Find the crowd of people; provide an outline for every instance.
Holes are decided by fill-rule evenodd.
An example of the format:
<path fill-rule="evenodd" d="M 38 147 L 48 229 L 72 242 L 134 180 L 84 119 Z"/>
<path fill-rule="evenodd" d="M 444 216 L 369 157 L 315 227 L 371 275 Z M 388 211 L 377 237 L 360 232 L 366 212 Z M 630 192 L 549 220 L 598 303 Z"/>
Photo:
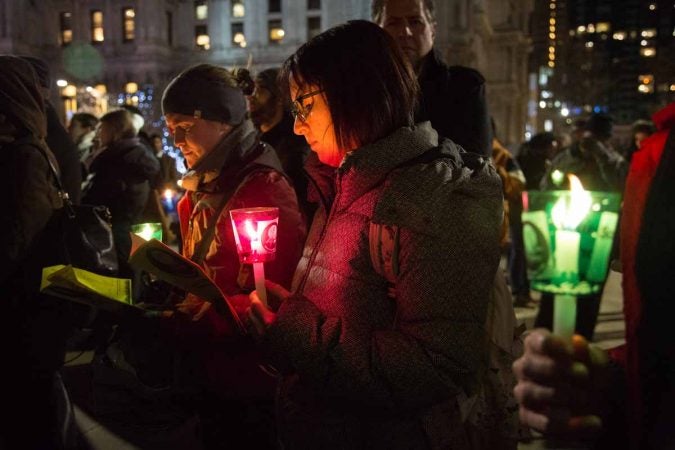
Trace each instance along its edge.
<path fill-rule="evenodd" d="M 589 448 L 675 448 L 672 415 L 674 347 L 668 328 L 673 250 L 673 105 L 634 125 L 632 143 L 622 152 L 612 147 L 613 118 L 601 112 L 576 122 L 570 141 L 551 133 L 536 134 L 513 153 L 501 143 L 487 109 L 484 78 L 477 70 L 445 64 L 434 47 L 435 25 L 433 0 L 373 0 L 371 21 L 354 20 L 323 32 L 300 47 L 281 66 L 252 74 L 205 63 L 187 67 L 168 82 L 161 99 L 163 120 L 188 170 L 180 176 L 160 134 L 146 134 L 143 112 L 127 104 L 99 116 L 79 110 L 64 128 L 48 98 L 51 81 L 47 64 L 35 57 L 0 55 L 0 147 L 5 155 L 2 279 L 7 308 L 2 320 L 2 349 L 13 365 L 0 376 L 2 398 L 13 414 L 0 427 L 0 448 L 83 449 L 91 447 L 77 427 L 70 398 L 78 385 L 63 381 L 63 362 L 71 337 L 87 315 L 75 303 L 40 293 L 42 267 L 69 262 L 60 219 L 66 203 L 102 205 L 108 208 L 119 266 L 116 277 L 132 279 L 134 301 L 148 312 L 132 319 L 107 316 L 86 324 L 98 326 L 95 363 L 105 365 L 108 374 L 121 373 L 146 392 L 160 393 L 181 415 L 164 434 L 183 433 L 162 441 L 146 428 L 124 436 L 143 448 L 257 448 L 516 449 L 520 439 L 534 431 Z M 535 302 L 529 285 L 522 219 L 524 191 L 568 189 L 559 173 L 574 173 L 587 189 L 625 193 L 620 233 L 613 246 L 623 274 L 627 345 L 606 353 L 592 345 L 601 294 L 579 298 L 576 334 L 571 342 L 551 333 L 554 298 L 546 293 Z M 147 276 L 129 264 L 134 224 L 161 223 L 164 241 L 201 268 L 225 296 L 242 329 L 210 301 L 169 286 L 149 289 Z M 265 265 L 267 301 L 256 288 L 252 265 L 240 263 L 230 210 L 272 206 L 279 209 L 276 258 Z M 539 307 L 535 330 L 525 332 L 515 327 L 514 306 Z M 175 216 L 163 199 L 166 191 L 180 193 Z M 500 268 L 500 258 L 508 252 L 507 272 Z M 87 382 L 97 390 L 96 372 Z M 150 407 L 141 400 L 129 409 Z"/>

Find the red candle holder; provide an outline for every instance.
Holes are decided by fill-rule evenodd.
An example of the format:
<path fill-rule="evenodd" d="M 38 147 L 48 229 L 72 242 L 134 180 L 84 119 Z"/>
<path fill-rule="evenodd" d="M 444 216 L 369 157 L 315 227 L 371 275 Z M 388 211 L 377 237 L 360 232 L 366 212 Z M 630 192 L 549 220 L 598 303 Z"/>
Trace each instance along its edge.
<path fill-rule="evenodd" d="M 266 291 L 264 285 L 264 262 L 275 260 L 279 212 L 277 207 L 257 207 L 230 210 L 230 214 L 239 258 L 241 263 L 253 265 L 256 288 L 258 295 L 262 302 L 266 305 Z"/>

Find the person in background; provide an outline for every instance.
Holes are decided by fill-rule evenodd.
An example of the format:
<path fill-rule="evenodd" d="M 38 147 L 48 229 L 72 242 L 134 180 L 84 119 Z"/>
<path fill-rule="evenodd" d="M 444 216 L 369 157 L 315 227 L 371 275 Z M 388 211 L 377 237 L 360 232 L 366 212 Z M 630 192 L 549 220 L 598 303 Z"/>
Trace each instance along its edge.
<path fill-rule="evenodd" d="M 567 176 L 558 179 L 553 173 L 557 171 L 565 175 L 572 174 L 578 177 L 585 190 L 596 191 L 622 192 L 627 166 L 625 159 L 608 143 L 612 135 L 613 121 L 611 117 L 601 113 L 595 113 L 585 123 L 585 132 L 580 141 L 573 143 L 571 147 L 563 151 L 555 157 L 541 181 L 541 190 L 569 189 Z M 592 340 L 599 312 L 602 293 L 602 292 L 577 298 L 577 318 L 575 330 L 589 341 Z M 540 306 L 534 326 L 551 329 L 553 318 L 553 294 L 543 294 L 540 301 Z M 618 236 L 615 237 L 613 256 L 618 246 Z"/>
<path fill-rule="evenodd" d="M 387 31 L 400 45 L 416 73 L 421 90 L 419 104 L 415 116 L 415 122 L 430 121 L 433 128 L 443 137 L 449 138 L 467 150 L 489 157 L 492 149 L 492 141 L 489 117 L 485 95 L 485 81 L 482 75 L 476 70 L 460 66 L 448 66 L 442 61 L 441 56 L 433 47 L 436 34 L 436 24 L 433 0 L 373 0 L 371 6 L 372 20 Z"/>
<path fill-rule="evenodd" d="M 94 146 L 94 138 L 96 134 L 96 130 L 99 120 L 95 115 L 85 112 L 77 112 L 72 116 L 67 130 L 73 142 L 76 144 L 79 158 L 81 162 L 84 162 L 88 157 Z"/>
<path fill-rule="evenodd" d="M 429 122 L 414 123 L 414 108 L 418 85 L 405 56 L 390 35 L 369 21 L 352 21 L 323 32 L 299 48 L 284 64 L 281 77 L 288 81 L 296 134 L 302 134 L 322 163 L 336 169 L 336 176 L 321 186 L 323 202 L 316 214 L 291 291 L 268 282 L 268 296 L 283 300 L 277 311 L 264 307 L 254 291 L 249 318 L 270 358 L 283 375 L 278 398 L 278 418 L 283 448 L 385 448 L 390 449 L 469 448 L 469 442 L 481 442 L 486 449 L 516 448 L 515 438 L 500 434 L 507 411 L 485 408 L 478 422 L 460 417 L 461 398 L 482 392 L 487 360 L 485 322 L 499 260 L 499 234 L 503 216 L 501 185 L 493 166 L 484 158 L 465 151 L 448 139 L 439 146 L 439 138 Z M 375 268 L 387 263 L 370 252 L 369 233 L 381 223 L 383 234 L 396 241 L 398 271 L 391 283 Z"/>
<path fill-rule="evenodd" d="M 655 127 L 651 121 L 645 120 L 639 120 L 634 122 L 631 128 L 631 140 L 630 144 L 623 154 L 628 163 L 630 163 L 633 154 L 640 148 L 642 140 L 654 133 Z"/>
<path fill-rule="evenodd" d="M 529 281 L 527 277 L 522 223 L 521 216 L 523 209 L 522 196 L 526 182 L 525 177 L 516 160 L 511 154 L 499 141 L 496 137 L 496 128 L 492 119 L 493 149 L 492 160 L 502 181 L 505 217 L 503 228 L 502 248 L 509 248 L 508 269 L 511 292 L 514 298 L 514 305 L 520 307 L 531 306 L 532 301 L 530 294 Z"/>
<path fill-rule="evenodd" d="M 307 201 L 307 186 L 308 180 L 304 172 L 303 167 L 310 152 L 306 142 L 303 138 L 293 133 L 293 119 L 287 106 L 278 81 L 279 68 L 271 68 L 258 73 L 254 79 L 254 88 L 250 94 L 246 96 L 248 110 L 252 121 L 261 132 L 260 139 L 273 147 L 279 157 L 285 172 L 291 179 L 298 197 L 298 201 L 309 226 L 316 206 Z"/>
<path fill-rule="evenodd" d="M 162 96 L 162 107 L 167 126 L 189 167 L 182 180 L 182 187 L 187 190 L 178 205 L 184 256 L 200 265 L 241 314 L 250 304 L 247 294 L 253 289 L 254 281 L 251 265 L 240 264 L 229 210 L 247 207 L 279 207 L 278 243 L 275 260 L 264 264 L 267 279 L 288 287 L 301 253 L 306 231 L 295 193 L 274 150 L 258 138 L 259 134 L 246 114 L 246 102 L 237 78 L 224 68 L 207 63 L 187 68 L 169 83 Z M 262 360 L 250 337 L 235 338 L 222 317 L 205 300 L 189 295 L 176 305 L 177 311 L 164 318 L 168 339 L 189 357 L 181 367 L 196 390 L 194 405 L 202 423 L 204 447 L 222 448 L 234 442 L 245 442 L 248 448 L 273 448 L 276 444 L 273 401 L 276 379 L 261 369 Z"/>
<path fill-rule="evenodd" d="M 49 100 L 51 89 L 51 77 L 49 68 L 45 61 L 31 56 L 22 56 L 20 57 L 30 63 L 38 77 L 41 93 L 44 99 L 46 107 L 47 127 L 46 143 L 57 159 L 61 170 L 60 177 L 65 190 L 74 204 L 80 204 L 81 195 L 82 170 L 76 146 L 61 122 L 55 109 Z"/>
<path fill-rule="evenodd" d="M 523 172 L 526 180 L 525 190 L 539 190 L 542 179 L 546 173 L 548 168 L 558 152 L 559 148 L 559 141 L 552 133 L 548 132 L 535 134 L 529 141 L 522 144 L 518 153 L 517 161 Z"/>
<path fill-rule="evenodd" d="M 98 148 L 90 155 L 92 159 L 88 167 L 90 175 L 83 199 L 87 204 L 108 206 L 112 217 L 112 229 L 120 267 L 118 275 L 122 278 L 134 278 L 134 273 L 127 261 L 131 250 L 131 226 L 137 223 L 147 203 L 150 192 L 150 181 L 155 179 L 159 171 L 159 163 L 147 147 L 140 142 L 132 122 L 132 115 L 126 109 L 119 109 L 107 113 L 101 117 L 96 139 Z"/>
<path fill-rule="evenodd" d="M 72 408 L 58 371 L 63 364 L 69 328 L 68 310 L 65 304 L 39 294 L 42 267 L 65 263 L 63 241 L 56 219 L 63 205 L 49 164 L 58 169 L 58 162 L 43 139 L 47 133 L 47 120 L 44 101 L 35 71 L 27 61 L 18 57 L 2 55 L 0 59 L 0 151 L 3 156 L 0 164 L 3 174 L 0 178 L 0 189 L 4 195 L 3 212 L 0 216 L 0 286 L 3 308 L 0 318 L 0 350 L 6 362 L 0 373 L 0 398 L 7 411 L 0 425 L 0 448 L 33 450 L 75 448 Z"/>
<path fill-rule="evenodd" d="M 675 246 L 672 237 L 675 232 L 675 205 L 672 200 L 675 194 L 675 103 L 671 103 L 652 116 L 657 131 L 643 141 L 641 147 L 633 156 L 626 181 L 621 229 L 621 255 L 623 274 L 624 313 L 626 324 L 626 345 L 609 350 L 608 354 L 576 335 L 572 345 L 544 330 L 534 330 L 526 339 L 525 353 L 513 366 L 519 381 L 514 391 L 520 403 L 520 417 L 523 422 L 549 436 L 575 441 L 586 448 L 609 449 L 675 449 L 675 353 L 675 336 L 672 331 L 673 304 L 672 281 L 675 277 Z"/>

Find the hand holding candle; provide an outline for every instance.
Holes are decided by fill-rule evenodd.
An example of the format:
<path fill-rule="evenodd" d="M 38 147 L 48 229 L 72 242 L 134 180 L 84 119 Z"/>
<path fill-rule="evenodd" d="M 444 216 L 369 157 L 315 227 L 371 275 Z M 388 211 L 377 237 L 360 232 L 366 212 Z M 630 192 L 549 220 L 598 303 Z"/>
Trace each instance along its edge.
<path fill-rule="evenodd" d="M 253 265 L 256 290 L 262 303 L 267 306 L 265 285 L 264 262 L 273 260 L 276 253 L 277 231 L 279 210 L 275 207 L 260 207 L 258 208 L 247 208 L 231 210 L 230 214 L 239 257 L 241 263 Z"/>

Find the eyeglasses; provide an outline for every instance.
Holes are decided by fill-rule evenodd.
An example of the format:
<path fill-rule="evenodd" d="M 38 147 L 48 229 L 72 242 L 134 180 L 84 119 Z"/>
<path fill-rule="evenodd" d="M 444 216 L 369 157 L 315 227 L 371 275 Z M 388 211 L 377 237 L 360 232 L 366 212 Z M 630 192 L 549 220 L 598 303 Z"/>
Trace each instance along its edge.
<path fill-rule="evenodd" d="M 291 107 L 291 112 L 294 118 L 299 118 L 302 122 L 306 122 L 308 117 L 311 112 L 314 102 L 310 103 L 306 106 L 302 104 L 302 101 L 312 97 L 318 94 L 323 93 L 323 90 L 316 90 L 303 95 L 299 96 L 292 102 Z"/>

